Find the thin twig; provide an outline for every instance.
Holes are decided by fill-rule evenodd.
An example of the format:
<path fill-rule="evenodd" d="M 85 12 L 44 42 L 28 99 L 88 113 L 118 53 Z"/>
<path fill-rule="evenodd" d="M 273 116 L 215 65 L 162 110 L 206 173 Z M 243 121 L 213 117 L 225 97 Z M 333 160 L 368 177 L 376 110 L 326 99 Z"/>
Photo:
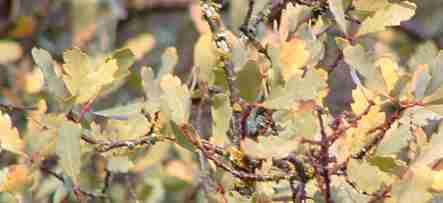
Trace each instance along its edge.
<path fill-rule="evenodd" d="M 203 17 L 207 22 L 212 32 L 215 43 L 218 49 L 219 49 L 223 52 L 220 57 L 220 61 L 223 63 L 222 67 L 225 73 L 229 91 L 230 93 L 229 95 L 231 106 L 238 104 L 240 100 L 239 91 L 235 84 L 236 76 L 232 60 L 228 56 L 231 52 L 231 48 L 230 44 L 227 39 L 227 35 L 225 32 L 225 28 L 220 16 L 218 12 L 218 8 L 212 3 L 208 1 L 202 1 Z M 229 134 L 232 142 L 238 147 L 240 147 L 240 139 L 241 141 L 240 133 L 240 112 L 234 112 L 233 115 L 230 126 Z"/>
<path fill-rule="evenodd" d="M 332 203 L 331 188 L 331 183 L 329 169 L 328 170 L 330 160 L 329 151 L 329 146 L 330 146 L 327 134 L 326 133 L 324 122 L 322 115 L 323 115 L 323 110 L 321 109 L 317 109 L 318 121 L 319 121 L 322 145 L 320 147 L 320 156 L 318 161 L 321 166 L 321 167 L 318 171 L 323 178 L 323 192 L 324 198 L 326 203 Z"/>
<path fill-rule="evenodd" d="M 235 169 L 222 161 L 222 160 L 215 156 L 216 154 L 212 153 L 212 152 L 207 150 L 207 147 L 204 147 L 201 140 L 199 139 L 192 127 L 186 124 L 180 125 L 180 129 L 184 136 L 199 150 L 209 159 L 214 162 L 215 165 L 221 168 L 227 172 L 232 174 L 235 177 L 240 179 L 244 181 L 276 181 L 285 179 L 287 180 L 292 176 L 283 174 L 285 175 L 280 174 L 272 175 L 260 174 L 250 173 L 238 170 Z M 217 148 L 216 146 L 212 148 Z"/>

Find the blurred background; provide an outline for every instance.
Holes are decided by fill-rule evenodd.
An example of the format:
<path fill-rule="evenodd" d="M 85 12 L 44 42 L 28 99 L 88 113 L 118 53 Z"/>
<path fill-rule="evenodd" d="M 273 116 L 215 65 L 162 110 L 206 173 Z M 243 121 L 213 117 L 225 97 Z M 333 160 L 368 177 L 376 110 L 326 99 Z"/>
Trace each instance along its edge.
<path fill-rule="evenodd" d="M 184 79 L 189 75 L 193 62 L 193 51 L 194 45 L 200 34 L 208 31 L 208 27 L 202 20 L 198 0 L 0 0 L 0 103 L 16 106 L 35 106 L 39 99 L 44 98 L 43 87 L 43 75 L 35 66 L 30 51 L 35 46 L 47 49 L 60 64 L 63 50 L 74 47 L 82 49 L 91 56 L 101 57 L 117 49 L 127 47 L 133 51 L 136 57 L 136 63 L 132 68 L 133 73 L 123 86 L 95 103 L 94 109 L 102 109 L 127 102 L 142 96 L 138 73 L 141 66 L 151 66 L 155 69 L 159 66 L 162 52 L 168 47 L 176 47 L 179 57 L 179 62 L 175 72 Z M 148 186 L 134 189 L 148 202 L 194 202 L 198 195 L 198 187 L 195 183 L 197 164 L 185 161 L 192 159 L 191 155 L 177 149 L 171 151 L 179 155 L 169 156 L 165 155 L 171 153 L 170 146 L 159 145 L 141 165 L 136 166 L 140 171 L 149 167 L 153 167 L 145 181 Z M 443 47 L 443 0 L 415 0 L 418 8 L 413 19 L 378 35 L 379 39 L 390 45 L 403 58 L 407 58 L 415 53 L 416 47 L 425 47 L 423 53 L 429 52 L 430 56 Z M 246 12 L 248 0 L 224 0 L 222 7 L 225 23 L 234 33 L 238 33 L 238 29 Z M 26 125 L 26 119 L 22 112 L 11 112 L 13 123 L 22 131 Z M 336 82 L 330 81 L 334 88 L 349 89 L 353 84 L 339 79 L 345 77 L 339 71 Z M 349 103 L 350 91 L 342 95 L 336 95 L 329 99 L 338 106 Z M 126 193 L 127 183 L 112 187 L 113 194 L 122 194 L 120 203 L 124 201 Z M 0 153 L 0 168 L 14 161 L 6 153 Z M 268 0 L 257 0 L 254 12 L 258 12 Z M 44 198 L 52 190 L 48 189 L 39 193 Z M 95 184 L 90 183 L 92 189 Z"/>

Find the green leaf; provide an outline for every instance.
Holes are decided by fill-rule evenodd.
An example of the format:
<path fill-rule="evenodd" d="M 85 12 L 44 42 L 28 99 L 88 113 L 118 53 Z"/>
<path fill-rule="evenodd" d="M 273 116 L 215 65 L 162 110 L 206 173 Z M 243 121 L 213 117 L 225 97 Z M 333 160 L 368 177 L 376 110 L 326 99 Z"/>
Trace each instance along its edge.
<path fill-rule="evenodd" d="M 388 184 L 393 181 L 391 177 L 387 174 L 378 169 L 376 166 L 373 166 L 366 162 L 353 159 L 350 160 L 347 166 L 347 173 L 349 180 L 353 182 L 362 190 L 366 192 L 371 194 L 381 189 L 384 184 Z"/>
<path fill-rule="evenodd" d="M 285 83 L 284 82 L 282 71 L 282 66 L 280 62 L 281 51 L 280 47 L 278 47 L 274 45 L 272 43 L 267 46 L 267 52 L 269 55 L 273 63 L 271 64 L 272 72 L 270 80 L 271 80 L 271 86 L 272 88 L 276 88 L 281 85 Z"/>
<path fill-rule="evenodd" d="M 74 184 L 78 184 L 81 167 L 80 139 L 82 133 L 81 128 L 77 125 L 73 123 L 69 122 L 65 122 L 58 131 L 59 136 L 57 141 L 56 152 L 59 158 L 59 163 L 63 170 L 65 174 L 71 178 Z"/>
<path fill-rule="evenodd" d="M 216 141 L 214 142 L 221 145 L 226 144 L 227 140 L 228 142 L 227 136 L 226 134 L 229 129 L 231 117 L 232 117 L 232 108 L 230 104 L 229 98 L 227 95 L 223 94 L 216 94 L 212 99 L 211 113 L 212 115 L 212 138 Z"/>
<path fill-rule="evenodd" d="M 327 86 L 325 79 L 325 75 L 323 71 L 318 69 L 309 69 L 306 73 L 304 77 L 295 76 L 290 79 L 286 84 L 284 88 L 278 86 L 272 90 L 270 95 L 268 99 L 264 102 L 264 106 L 268 108 L 275 109 L 286 109 L 290 108 L 294 101 L 303 101 L 314 100 L 321 96 L 320 92 L 326 88 Z"/>
<path fill-rule="evenodd" d="M 421 100 L 425 96 L 425 92 L 428 84 L 431 79 L 431 75 L 429 73 L 428 66 L 426 65 L 419 65 L 419 66 L 414 73 L 411 84 L 411 90 L 414 94 L 416 100 Z"/>
<path fill-rule="evenodd" d="M 201 35 L 197 41 L 194 46 L 194 51 L 193 58 L 194 64 L 198 71 L 198 79 L 207 82 L 211 85 L 214 81 L 214 75 L 213 70 L 217 63 L 218 58 L 215 45 L 213 44 L 212 35 L 210 33 Z"/>
<path fill-rule="evenodd" d="M 380 144 L 377 146 L 376 153 L 377 156 L 396 156 L 400 154 L 401 150 L 409 146 L 409 139 L 411 139 L 410 127 L 412 127 L 408 124 L 403 124 L 405 125 L 401 125 L 398 127 L 389 129 Z"/>
<path fill-rule="evenodd" d="M 348 33 L 347 28 L 347 22 L 345 18 L 343 0 L 328 0 L 329 6 L 330 9 L 334 16 L 337 23 L 345 35 L 349 34 Z"/>
<path fill-rule="evenodd" d="M 255 101 L 260 90 L 262 86 L 260 85 L 262 84 L 261 75 L 259 67 L 257 63 L 253 61 L 248 61 L 244 67 L 237 73 L 237 77 L 235 82 L 237 87 L 239 88 L 241 97 L 247 101 L 251 101 L 249 102 Z"/>
<path fill-rule="evenodd" d="M 279 132 L 279 136 L 292 137 L 302 137 L 308 139 L 312 139 L 319 129 L 318 124 L 318 119 L 312 111 L 295 111 L 292 110 L 288 111 L 279 111 L 275 112 L 274 120 L 285 130 Z"/>
<path fill-rule="evenodd" d="M 376 12 L 373 16 L 368 18 L 363 21 L 356 35 L 358 37 L 368 34 L 376 32 L 383 31 L 386 27 L 391 26 L 395 26 L 400 25 L 401 22 L 409 19 L 415 14 L 416 4 L 406 1 L 402 2 L 388 5 L 382 9 L 376 11 Z"/>
<path fill-rule="evenodd" d="M 407 167 L 406 163 L 400 160 L 390 156 L 389 157 L 381 156 L 371 156 L 370 158 L 369 156 L 368 163 L 370 164 L 378 167 L 381 171 L 393 174 L 401 174 L 405 171 Z"/>
<path fill-rule="evenodd" d="M 439 116 L 435 113 L 425 108 L 417 106 L 417 107 L 408 108 L 408 109 L 404 111 L 399 121 L 402 124 L 406 125 L 410 125 L 411 123 L 416 126 L 421 127 L 428 125 L 430 120 L 437 120 Z"/>
<path fill-rule="evenodd" d="M 335 178 L 335 177 L 331 180 L 333 180 L 332 194 L 332 198 L 333 202 L 340 203 L 362 203 L 367 202 L 371 199 L 369 197 L 356 191 L 355 189 L 344 180 L 341 178 Z"/>
<path fill-rule="evenodd" d="M 115 59 L 117 62 L 118 69 L 115 74 L 114 77 L 115 75 L 116 80 L 120 80 L 120 79 L 124 78 L 130 74 L 130 68 L 135 62 L 135 57 L 131 50 L 126 48 L 127 49 L 121 49 L 114 52 L 111 58 L 107 59 L 110 60 Z"/>
<path fill-rule="evenodd" d="M 429 95 L 433 93 L 443 85 L 443 51 L 440 51 L 437 56 L 433 59 L 431 65 L 430 63 L 429 71 L 431 75 L 431 81 L 430 81 L 426 91 L 426 95 Z"/>
<path fill-rule="evenodd" d="M 438 48 L 435 43 L 431 41 L 428 41 L 418 45 L 414 53 L 410 58 L 408 61 L 408 64 L 410 72 L 414 72 L 419 66 L 420 65 L 425 64 L 429 64 L 435 60 L 435 56 L 438 54 Z"/>
<path fill-rule="evenodd" d="M 190 98 L 191 96 L 189 91 L 186 85 L 181 83 L 180 79 L 178 77 L 167 74 L 162 79 L 160 83 L 161 88 L 163 92 L 161 96 L 162 103 L 161 104 L 162 108 L 167 112 L 169 118 L 170 118 L 178 125 L 187 123 L 189 119 L 191 102 Z"/>
<path fill-rule="evenodd" d="M 289 34 L 294 32 L 302 21 L 308 17 L 312 14 L 312 8 L 304 5 L 300 5 L 298 4 L 294 5 L 290 2 L 283 11 L 281 17 L 279 30 L 280 36 L 283 40 L 284 39 L 288 38 Z"/>
<path fill-rule="evenodd" d="M 108 120 L 108 124 L 104 130 L 104 134 L 106 135 L 106 138 L 123 139 L 136 139 L 146 135 L 149 131 L 152 124 L 148 120 L 145 116 L 140 113 L 127 116 L 127 120 Z"/>
<path fill-rule="evenodd" d="M 134 165 L 131 160 L 129 160 L 128 156 L 116 156 L 108 159 L 107 168 L 110 171 L 116 173 L 128 173 L 129 169 L 133 167 Z"/>
<path fill-rule="evenodd" d="M 361 77 L 361 80 L 364 86 L 373 91 L 378 93 L 382 93 L 382 94 L 386 92 L 386 85 L 382 73 L 379 68 L 375 67 L 373 62 L 374 62 L 373 56 L 368 53 L 360 44 L 353 46 L 349 45 L 343 50 L 344 58 L 347 64 L 348 64 L 354 69 L 358 72 Z"/>
<path fill-rule="evenodd" d="M 176 123 L 170 122 L 170 125 L 168 125 L 169 129 L 166 129 L 172 131 L 173 135 L 174 134 L 176 141 L 177 144 L 182 147 L 192 152 L 196 150 L 195 149 L 194 145 L 190 142 L 188 140 L 183 134 L 179 127 Z"/>
<path fill-rule="evenodd" d="M 32 51 L 32 55 L 34 59 L 35 62 L 42 71 L 45 81 L 49 93 L 53 95 L 58 99 L 61 100 L 69 96 L 69 94 L 67 90 L 63 81 L 57 75 L 54 69 L 54 63 L 55 63 L 51 56 L 46 50 L 37 48 L 33 48 Z"/>
<path fill-rule="evenodd" d="M 157 78 L 164 78 L 162 77 L 168 74 L 173 74 L 175 66 L 177 65 L 178 61 L 177 49 L 174 47 L 168 47 L 163 53 L 161 57 L 161 65 L 159 69 L 157 74 Z"/>
<path fill-rule="evenodd" d="M 137 103 L 133 103 L 108 109 L 99 111 L 94 111 L 93 113 L 97 115 L 109 118 L 120 120 L 127 120 L 128 118 L 129 117 L 137 114 L 141 114 L 142 110 L 145 105 L 145 103 L 141 102 L 135 102 Z"/>

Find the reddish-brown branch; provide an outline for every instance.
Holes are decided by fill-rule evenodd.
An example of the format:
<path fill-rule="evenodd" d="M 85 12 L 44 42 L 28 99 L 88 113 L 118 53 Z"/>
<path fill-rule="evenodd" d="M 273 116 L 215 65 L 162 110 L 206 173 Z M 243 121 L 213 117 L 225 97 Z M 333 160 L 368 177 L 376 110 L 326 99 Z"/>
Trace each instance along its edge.
<path fill-rule="evenodd" d="M 286 175 L 268 175 L 262 174 L 248 173 L 243 171 L 237 170 L 225 163 L 218 157 L 216 155 L 213 151 L 208 150 L 208 148 L 216 149 L 221 147 L 212 146 L 214 147 L 209 147 L 210 143 L 203 143 L 198 137 L 195 133 L 194 129 L 190 126 L 186 124 L 180 125 L 180 130 L 187 139 L 189 141 L 209 159 L 214 162 L 215 165 L 221 168 L 235 177 L 240 179 L 244 181 L 276 181 L 284 179 L 288 179 L 292 176 Z"/>
<path fill-rule="evenodd" d="M 323 110 L 319 109 L 317 111 L 318 119 L 320 127 L 321 139 L 322 145 L 320 146 L 319 159 L 315 161 L 319 163 L 321 167 L 317 167 L 317 173 L 323 177 L 323 183 L 322 185 L 324 198 L 326 203 L 332 203 L 331 188 L 331 183 L 329 169 L 330 156 L 329 155 L 329 148 L 330 146 L 328 137 L 326 133 L 324 122 L 322 115 L 323 115 Z"/>

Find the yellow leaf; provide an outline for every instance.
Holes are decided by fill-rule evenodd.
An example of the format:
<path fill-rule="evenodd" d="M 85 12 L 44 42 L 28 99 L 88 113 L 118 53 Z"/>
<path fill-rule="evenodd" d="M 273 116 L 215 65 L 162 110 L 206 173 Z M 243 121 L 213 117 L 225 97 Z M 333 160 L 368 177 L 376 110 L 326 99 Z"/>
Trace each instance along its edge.
<path fill-rule="evenodd" d="M 387 57 L 382 57 L 375 62 L 375 66 L 380 69 L 386 85 L 387 87 L 387 92 L 389 93 L 394 89 L 395 85 L 399 78 L 398 67 L 397 63 L 395 62 L 391 59 Z"/>
<path fill-rule="evenodd" d="M 217 55 L 216 48 L 213 42 L 211 33 L 208 33 L 201 35 L 194 47 L 194 63 L 195 65 L 198 69 L 198 78 L 211 84 L 214 80 L 214 76 L 212 72 L 213 68 L 216 66 L 217 62 Z"/>
<path fill-rule="evenodd" d="M 182 84 L 179 78 L 170 74 L 166 74 L 160 81 L 160 86 L 163 92 L 161 96 L 162 103 L 161 104 L 161 108 L 165 109 L 171 119 L 177 124 L 182 124 L 187 122 L 189 118 L 191 102 L 190 99 L 191 96 L 186 84 Z"/>
<path fill-rule="evenodd" d="M 11 120 L 8 114 L 3 114 L 0 110 L 0 128 L 2 132 L 0 135 L 0 144 L 1 148 L 18 154 L 24 155 L 24 143 L 20 137 L 18 131 L 15 127 L 12 126 Z"/>
<path fill-rule="evenodd" d="M 351 105 L 351 107 L 353 111 L 356 115 L 358 115 L 364 112 L 367 108 L 369 104 L 369 101 L 367 100 L 373 100 L 376 98 L 372 92 L 360 86 L 353 90 L 352 93 L 353 102 Z"/>
<path fill-rule="evenodd" d="M 114 75 L 118 70 L 117 61 L 114 59 L 107 60 L 105 63 L 95 68 L 91 63 L 88 56 L 84 53 L 77 49 L 73 49 L 65 52 L 63 56 L 65 63 L 63 66 L 65 73 L 62 77 L 68 89 L 74 97 L 76 95 L 75 102 L 78 103 L 84 103 L 97 96 L 102 87 L 113 82 L 115 78 Z"/>
<path fill-rule="evenodd" d="M 306 48 L 305 42 L 301 40 L 297 39 L 293 39 L 283 43 L 281 47 L 280 62 L 282 66 L 282 76 L 285 81 L 288 81 L 292 76 L 302 74 L 303 72 L 302 68 L 305 66 L 309 59 L 310 54 Z"/>
<path fill-rule="evenodd" d="M 33 178 L 32 177 L 29 170 L 29 166 L 27 166 L 23 164 L 18 164 L 20 165 L 12 165 L 2 170 L 4 171 L 1 172 L 5 172 L 5 173 L 0 183 L 0 192 L 5 192 L 14 193 L 22 191 L 24 189 L 29 188 Z"/>
<path fill-rule="evenodd" d="M 358 152 L 371 141 L 373 140 L 376 133 L 368 133 L 374 128 L 383 124 L 385 120 L 385 114 L 381 111 L 379 105 L 373 106 L 370 110 L 367 115 L 363 116 L 361 120 L 358 122 L 358 126 L 356 128 L 352 128 L 347 131 L 345 138 L 339 147 L 338 146 L 340 157 L 347 157 L 351 154 L 354 154 Z"/>
<path fill-rule="evenodd" d="M 33 68 L 35 69 L 31 72 L 25 75 L 25 90 L 26 92 L 31 94 L 36 93 L 42 90 L 44 83 L 44 77 L 42 72 L 40 68 Z"/>
<path fill-rule="evenodd" d="M 396 4 L 389 4 L 378 10 L 376 12 L 373 16 L 369 17 L 362 22 L 358 31 L 356 35 L 358 37 L 368 34 L 385 30 L 385 27 L 390 26 L 395 26 L 400 25 L 400 23 L 409 19 L 415 14 L 416 5 L 414 3 L 406 1 Z"/>

